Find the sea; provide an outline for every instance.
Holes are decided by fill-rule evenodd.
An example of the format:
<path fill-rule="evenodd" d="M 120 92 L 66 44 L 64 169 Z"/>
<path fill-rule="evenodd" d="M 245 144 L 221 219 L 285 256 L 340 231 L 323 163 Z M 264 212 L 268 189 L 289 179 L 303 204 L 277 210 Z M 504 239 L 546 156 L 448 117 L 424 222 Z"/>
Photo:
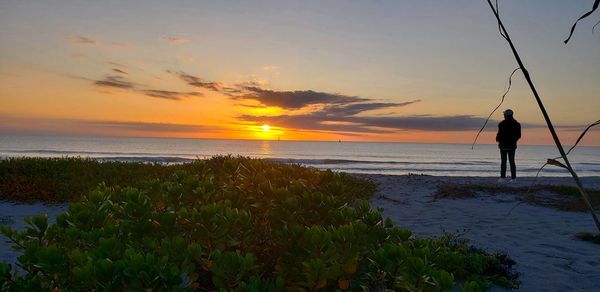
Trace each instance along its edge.
<path fill-rule="evenodd" d="M 334 141 L 330 142 L 300 141 L 221 140 L 215 139 L 153 138 L 60 136 L 18 136 L 2 135 L 0 139 L 0 160 L 12 157 L 81 157 L 107 161 L 126 161 L 156 163 L 184 163 L 199 159 L 205 159 L 217 155 L 245 156 L 344 172 L 395 175 L 418 174 L 441 176 L 499 176 L 500 160 L 499 151 L 496 145 L 475 145 L 474 149 L 466 144 L 395 143 L 381 142 L 356 142 Z M 535 177 L 547 159 L 560 156 L 555 146 L 529 145 L 519 145 L 516 155 L 517 172 L 519 176 Z M 600 147 L 578 146 L 568 156 L 579 176 L 600 176 Z M 570 176 L 566 170 L 556 166 L 548 165 L 538 175 L 543 176 Z"/>

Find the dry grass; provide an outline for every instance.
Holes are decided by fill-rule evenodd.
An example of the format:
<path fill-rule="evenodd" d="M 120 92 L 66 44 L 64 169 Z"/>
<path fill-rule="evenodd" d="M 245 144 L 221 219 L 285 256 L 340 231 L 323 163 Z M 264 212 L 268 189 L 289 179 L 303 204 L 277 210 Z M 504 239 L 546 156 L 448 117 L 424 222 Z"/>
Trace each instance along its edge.
<path fill-rule="evenodd" d="M 574 235 L 575 238 L 580 240 L 587 241 L 598 244 L 600 244 L 600 234 L 594 234 L 587 232 L 581 232 Z"/>
<path fill-rule="evenodd" d="M 529 187 L 514 187 L 479 184 L 466 184 L 442 183 L 437 186 L 437 190 L 434 195 L 434 199 L 461 199 L 472 198 L 483 195 L 493 196 L 503 194 L 507 194 L 514 195 L 518 200 L 528 204 L 552 208 L 565 211 L 576 212 L 587 212 L 588 210 L 575 187 L 556 185 L 536 185 Z M 600 207 L 600 190 L 589 189 L 588 193 L 590 196 L 592 205 L 596 208 Z"/>

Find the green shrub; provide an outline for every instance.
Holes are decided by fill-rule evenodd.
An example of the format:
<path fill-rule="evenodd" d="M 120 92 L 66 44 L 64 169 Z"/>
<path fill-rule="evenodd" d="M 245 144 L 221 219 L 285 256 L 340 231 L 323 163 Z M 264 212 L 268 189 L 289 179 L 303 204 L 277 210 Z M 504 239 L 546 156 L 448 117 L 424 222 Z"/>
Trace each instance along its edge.
<path fill-rule="evenodd" d="M 69 160 L 66 165 L 89 163 L 107 178 L 119 176 L 119 171 L 146 169 L 134 175 L 136 188 L 106 182 L 71 204 L 67 213 L 61 214 L 53 225 L 48 225 L 47 218 L 41 215 L 26 220 L 29 227 L 19 233 L 3 226 L 2 231 L 22 254 L 18 264 L 28 273 L 20 273 L 8 264 L 0 264 L 0 287 L 8 291 L 61 289 L 66 290 L 220 290 L 256 291 L 299 290 L 381 290 L 385 288 L 414 291 L 441 291 L 464 285 L 465 290 L 485 290 L 493 283 L 510 286 L 516 283 L 506 272 L 510 267 L 500 267 L 501 256 L 486 254 L 448 236 L 431 239 L 412 238 L 410 231 L 393 225 L 389 219 L 383 220 L 380 210 L 373 210 L 365 200 L 376 190 L 374 184 L 345 174 L 246 158 L 218 157 L 174 168 L 157 165 L 119 164 L 120 170 L 112 172 L 101 170 L 105 164 L 96 164 L 86 161 Z M 38 160 L 43 166 L 58 170 L 59 160 Z M 68 187 L 63 188 L 67 197 L 74 198 L 83 186 L 79 184 L 71 193 Z"/>

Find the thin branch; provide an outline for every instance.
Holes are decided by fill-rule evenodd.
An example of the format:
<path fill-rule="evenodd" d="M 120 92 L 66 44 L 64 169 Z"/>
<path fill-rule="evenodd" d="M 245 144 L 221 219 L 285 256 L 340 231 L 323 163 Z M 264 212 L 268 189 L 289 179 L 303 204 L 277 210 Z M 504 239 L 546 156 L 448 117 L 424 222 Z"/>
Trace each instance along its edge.
<path fill-rule="evenodd" d="M 598 120 L 587 127 L 580 135 L 573 146 L 567 151 L 566 155 L 567 155 L 575 148 L 585 135 L 590 129 L 591 128 L 600 124 L 600 120 Z"/>
<path fill-rule="evenodd" d="M 506 40 L 507 40 L 507 36 L 504 33 L 501 28 L 500 21 L 498 21 L 498 29 L 500 33 L 501 36 Z M 499 16 L 500 14 L 499 6 L 498 4 L 498 0 L 495 0 L 495 7 L 498 14 Z"/>
<path fill-rule="evenodd" d="M 594 34 L 594 29 L 595 31 L 596 25 L 597 27 L 599 23 L 600 25 L 600 21 L 599 21 L 593 26 L 592 30 L 592 34 Z"/>
<path fill-rule="evenodd" d="M 595 0 L 592 10 L 589 11 L 581 16 L 573 25 L 570 31 L 570 33 L 568 37 L 564 42 L 566 45 L 574 33 L 574 31 L 576 26 L 579 21 L 587 17 L 593 13 L 600 5 L 600 0 Z"/>
<path fill-rule="evenodd" d="M 504 101 L 506 96 L 510 90 L 512 83 L 512 78 L 516 71 L 520 70 L 520 68 L 515 68 L 512 72 L 509 77 L 508 81 L 508 85 L 506 90 L 502 96 L 500 102 L 493 110 L 489 115 L 481 128 L 478 132 L 473 142 L 472 147 L 472 151 L 474 148 L 475 143 L 476 145 L 477 140 L 481 133 L 484 129 L 491 117 L 496 111 L 502 105 Z"/>

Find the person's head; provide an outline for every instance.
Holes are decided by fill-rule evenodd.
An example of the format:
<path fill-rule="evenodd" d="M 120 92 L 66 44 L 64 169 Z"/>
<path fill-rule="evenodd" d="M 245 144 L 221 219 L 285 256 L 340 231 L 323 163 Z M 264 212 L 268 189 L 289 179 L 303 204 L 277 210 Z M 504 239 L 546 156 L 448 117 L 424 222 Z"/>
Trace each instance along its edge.
<path fill-rule="evenodd" d="M 504 118 L 507 119 L 513 118 L 513 116 L 514 112 L 510 109 L 506 109 L 503 113 L 504 114 Z"/>

